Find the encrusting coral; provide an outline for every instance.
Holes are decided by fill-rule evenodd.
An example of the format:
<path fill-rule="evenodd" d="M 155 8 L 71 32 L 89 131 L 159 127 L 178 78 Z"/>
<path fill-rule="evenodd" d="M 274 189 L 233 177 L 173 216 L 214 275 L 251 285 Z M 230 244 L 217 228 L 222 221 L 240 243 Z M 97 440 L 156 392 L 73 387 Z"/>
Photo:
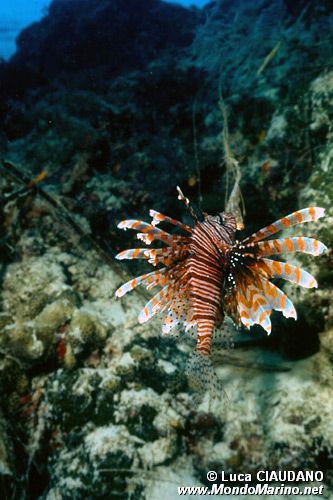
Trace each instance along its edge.
<path fill-rule="evenodd" d="M 332 420 L 332 253 L 332 73 L 330 69 L 331 8 L 326 0 L 315 2 L 214 2 L 203 11 L 184 9 L 154 1 L 140 2 L 77 1 L 69 4 L 56 0 L 46 17 L 23 34 L 14 60 L 0 63 L 1 107 L 0 153 L 10 165 L 16 165 L 19 176 L 1 163 L 0 185 L 0 354 L 1 411 L 0 416 L 0 450 L 1 496 L 8 497 L 8 492 L 48 498 L 94 498 L 110 496 L 156 499 L 177 497 L 177 486 L 206 484 L 207 469 L 251 473 L 259 468 L 323 470 L 326 494 L 331 496 L 333 435 Z M 178 218 L 184 216 L 183 207 L 174 203 L 174 189 L 177 184 L 208 213 L 219 213 L 224 205 L 223 117 L 219 105 L 221 94 L 228 118 L 230 147 L 242 173 L 242 191 L 246 208 L 246 226 L 249 232 L 304 206 L 323 206 L 328 216 L 304 230 L 303 236 L 319 238 L 330 250 L 316 259 L 298 258 L 292 262 L 308 268 L 320 285 L 316 291 L 293 292 L 286 286 L 300 319 L 286 323 L 272 315 L 273 331 L 268 340 L 257 331 L 235 334 L 235 351 L 225 353 L 217 337 L 213 361 L 229 400 L 210 407 L 208 399 L 196 405 L 184 373 L 192 342 L 160 338 L 160 324 L 138 325 L 135 319 L 148 298 L 138 293 L 121 302 L 113 299 L 115 290 L 131 276 L 144 270 L 137 263 L 129 270 L 114 263 L 114 255 L 130 243 L 116 231 L 116 222 L 130 216 L 141 218 L 151 207 Z M 126 42 L 117 61 L 114 35 L 121 25 Z M 127 30 L 129 17 L 134 20 L 138 59 L 132 58 L 133 39 Z M 89 52 L 88 26 L 93 34 L 93 52 Z M 103 33 L 98 23 L 101 19 L 109 28 Z M 158 10 L 159 29 L 152 21 Z M 69 14 L 73 29 L 66 29 Z"/>

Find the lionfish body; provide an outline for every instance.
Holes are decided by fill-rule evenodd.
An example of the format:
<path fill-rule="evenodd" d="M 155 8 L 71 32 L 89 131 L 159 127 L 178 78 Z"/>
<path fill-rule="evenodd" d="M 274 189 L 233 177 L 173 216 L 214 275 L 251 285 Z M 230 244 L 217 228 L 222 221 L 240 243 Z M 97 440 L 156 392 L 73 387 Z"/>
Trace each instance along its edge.
<path fill-rule="evenodd" d="M 196 350 L 203 354 L 209 354 L 214 327 L 223 320 L 222 295 L 222 290 L 229 265 L 228 251 L 233 246 L 233 237 L 236 228 L 235 219 L 229 216 L 229 223 L 230 229 L 225 225 L 221 225 L 219 217 L 207 216 L 204 222 L 200 222 L 194 227 L 189 245 L 189 256 L 186 263 L 188 274 L 188 285 L 190 304 L 193 310 L 193 318 L 197 326 L 197 343 Z"/>
<path fill-rule="evenodd" d="M 162 329 L 163 334 L 168 334 L 181 325 L 186 331 L 192 328 L 196 329 L 197 339 L 196 350 L 198 354 L 206 355 L 210 353 L 214 328 L 222 323 L 225 313 L 238 325 L 243 325 L 248 328 L 255 324 L 261 325 L 269 334 L 271 330 L 270 316 L 273 309 L 280 311 L 287 317 L 297 318 L 295 308 L 284 292 L 271 282 L 271 278 L 283 278 L 307 288 L 317 287 L 317 282 L 311 275 L 299 267 L 280 261 L 266 258 L 274 254 L 288 252 L 302 252 L 319 256 L 327 247 L 317 240 L 304 237 L 293 237 L 262 241 L 280 231 L 300 223 L 317 220 L 324 215 L 324 208 L 312 207 L 295 212 L 277 221 L 246 238 L 242 242 L 235 241 L 236 221 L 232 214 L 224 213 L 214 216 L 203 214 L 201 222 L 194 216 L 194 228 L 152 210 L 149 212 L 153 219 L 150 224 L 141 221 L 129 220 L 122 221 L 117 227 L 124 229 L 134 229 L 140 231 L 137 236 L 148 245 L 157 239 L 165 244 L 164 248 L 150 249 L 145 248 L 125 250 L 117 255 L 117 259 L 145 259 L 154 266 L 161 265 L 157 270 L 128 281 L 115 292 L 119 298 L 140 284 L 144 285 L 149 290 L 156 286 L 162 287 L 160 291 L 149 301 L 141 312 L 138 319 L 142 323 L 148 320 L 157 313 L 166 311 Z M 185 235 L 173 235 L 156 227 L 162 221 L 180 229 Z M 189 206 L 188 200 L 181 195 L 180 197 Z"/>

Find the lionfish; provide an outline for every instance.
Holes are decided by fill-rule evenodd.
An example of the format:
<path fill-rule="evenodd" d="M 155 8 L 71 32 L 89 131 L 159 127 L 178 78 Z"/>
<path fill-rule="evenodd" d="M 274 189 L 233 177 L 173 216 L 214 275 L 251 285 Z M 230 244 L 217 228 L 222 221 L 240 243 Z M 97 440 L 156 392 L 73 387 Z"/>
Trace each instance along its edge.
<path fill-rule="evenodd" d="M 281 311 L 285 317 L 296 319 L 297 315 L 293 304 L 283 291 L 270 281 L 275 278 L 282 278 L 306 288 L 317 287 L 317 282 L 311 274 L 297 266 L 284 262 L 267 258 L 280 253 L 301 252 L 319 256 L 327 247 L 318 240 L 307 237 L 289 237 L 267 240 L 266 239 L 282 230 L 301 223 L 319 220 L 324 214 L 324 209 L 317 207 L 305 208 L 280 219 L 240 241 L 234 239 L 237 228 L 236 218 L 230 213 L 222 212 L 215 216 L 200 212 L 192 207 L 178 187 L 179 199 L 183 200 L 191 213 L 194 222 L 191 226 L 155 211 L 149 211 L 153 221 L 149 223 L 138 220 L 124 220 L 117 226 L 122 229 L 133 229 L 139 231 L 137 237 L 147 245 L 157 240 L 165 244 L 163 248 L 138 248 L 121 251 L 115 258 L 120 259 L 144 259 L 154 266 L 163 265 L 156 270 L 133 279 L 121 286 L 116 292 L 116 296 L 120 297 L 141 284 L 149 290 L 156 286 L 162 287 L 160 291 L 148 302 L 140 313 L 138 319 L 140 323 L 146 322 L 157 313 L 166 312 L 161 332 L 166 335 L 181 327 L 186 331 L 193 328 L 196 333 L 196 352 L 202 360 L 210 354 L 214 328 L 221 325 L 225 315 L 229 316 L 236 325 L 248 328 L 256 324 L 260 325 L 268 334 L 272 331 L 270 317 L 272 310 Z M 162 222 L 175 226 L 182 234 L 172 234 L 156 226 Z"/>

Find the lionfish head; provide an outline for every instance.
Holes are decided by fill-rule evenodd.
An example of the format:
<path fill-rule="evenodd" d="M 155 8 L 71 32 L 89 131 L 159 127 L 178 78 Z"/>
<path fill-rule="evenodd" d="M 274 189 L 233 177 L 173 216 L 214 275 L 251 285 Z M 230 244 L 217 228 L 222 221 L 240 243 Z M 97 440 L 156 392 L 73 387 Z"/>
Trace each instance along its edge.
<path fill-rule="evenodd" d="M 208 215 L 206 218 L 208 221 L 223 227 L 224 231 L 226 231 L 231 238 L 232 238 L 234 234 L 237 229 L 237 222 L 235 217 L 233 214 L 225 212 L 221 212 L 214 216 Z"/>

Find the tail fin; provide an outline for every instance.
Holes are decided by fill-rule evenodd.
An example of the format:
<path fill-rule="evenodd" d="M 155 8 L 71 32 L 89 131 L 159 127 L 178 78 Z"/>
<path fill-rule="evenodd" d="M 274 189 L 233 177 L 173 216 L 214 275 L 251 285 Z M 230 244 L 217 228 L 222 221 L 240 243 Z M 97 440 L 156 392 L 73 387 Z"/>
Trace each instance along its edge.
<path fill-rule="evenodd" d="M 190 356 L 187 362 L 186 373 L 189 385 L 194 394 L 195 400 L 196 403 L 200 403 L 206 393 L 208 393 L 210 402 L 217 399 L 221 396 L 220 384 L 215 370 L 210 357 L 201 354 L 195 351 Z"/>

